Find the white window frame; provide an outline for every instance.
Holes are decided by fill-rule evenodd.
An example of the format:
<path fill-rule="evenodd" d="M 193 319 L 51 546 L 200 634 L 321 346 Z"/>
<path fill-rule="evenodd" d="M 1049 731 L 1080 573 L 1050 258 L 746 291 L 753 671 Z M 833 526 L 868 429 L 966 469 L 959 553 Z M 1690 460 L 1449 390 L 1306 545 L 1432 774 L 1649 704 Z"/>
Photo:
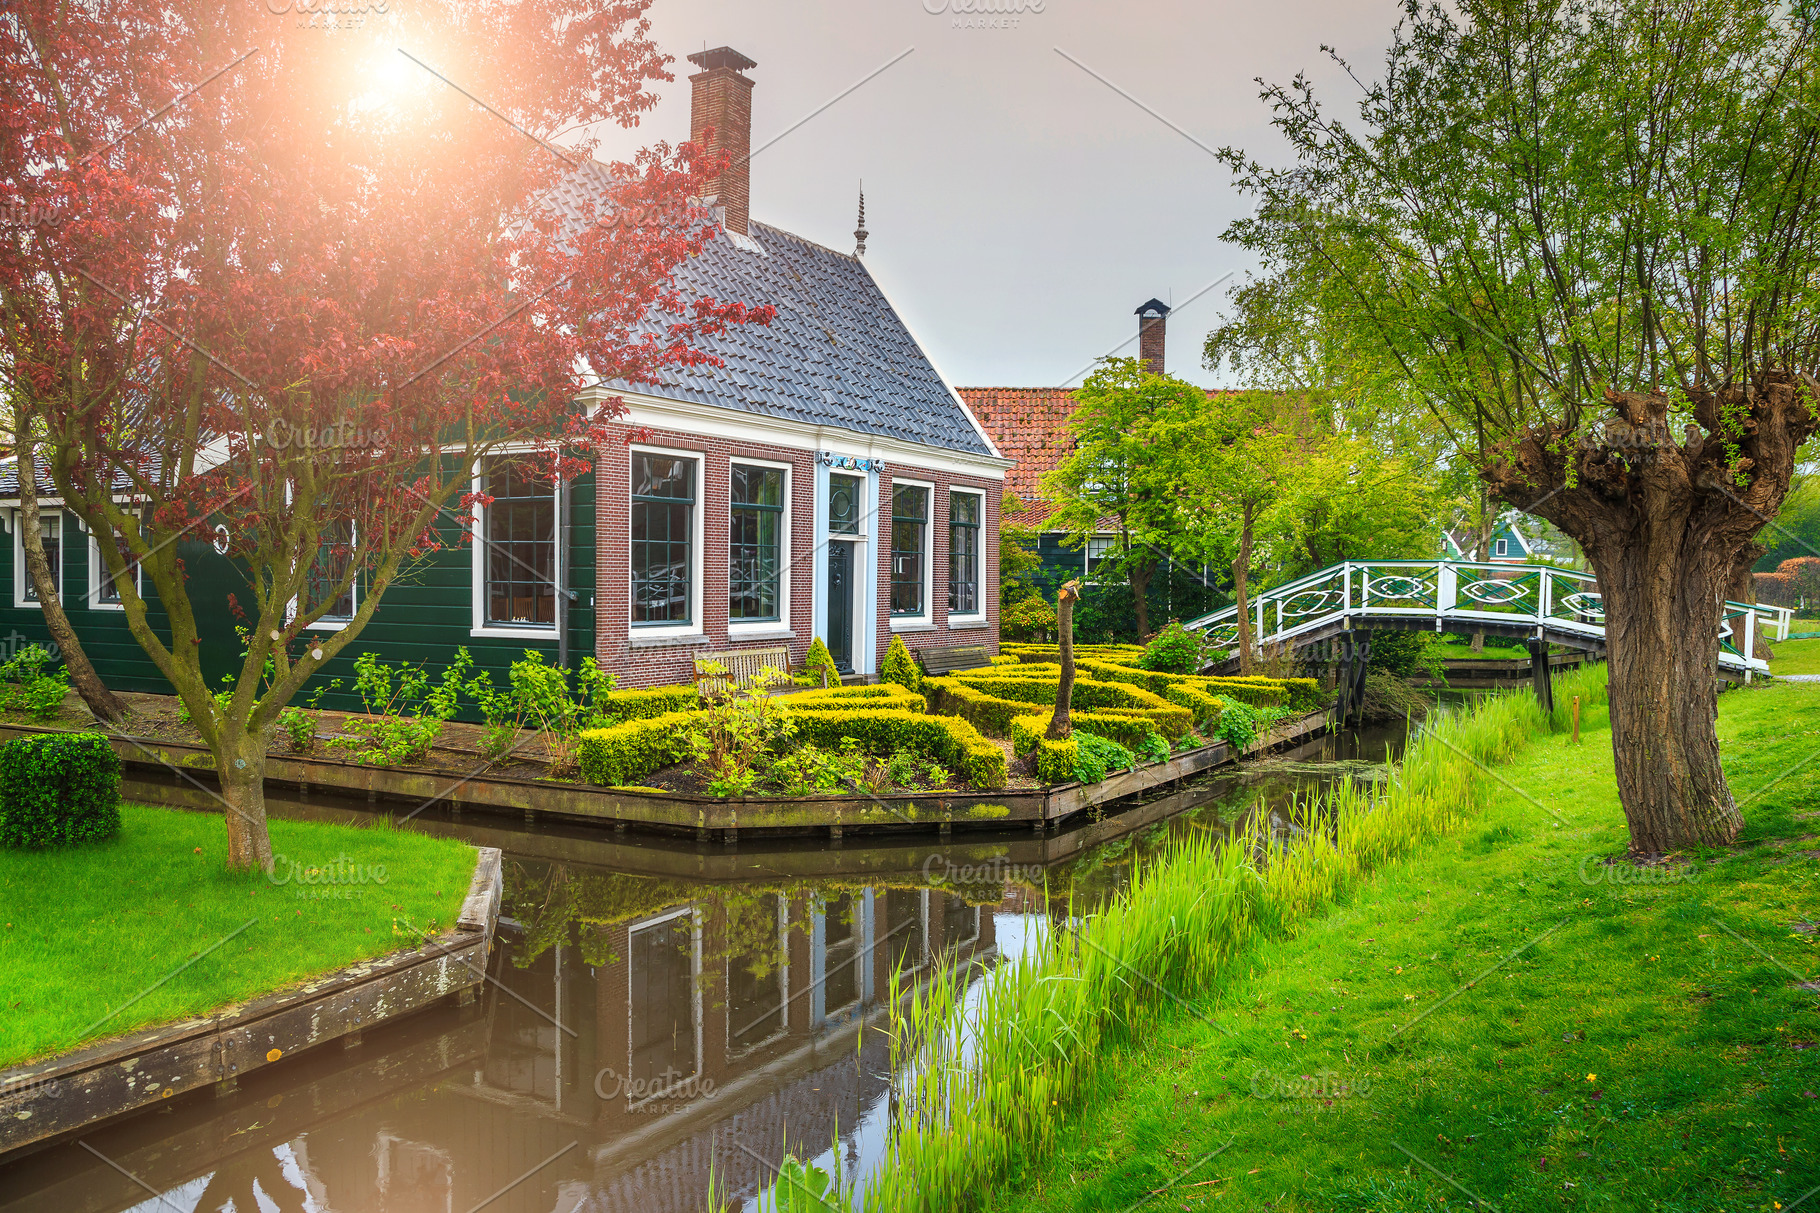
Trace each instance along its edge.
<path fill-rule="evenodd" d="M 788 1034 L 790 1020 L 789 1007 L 792 997 L 790 990 L 789 935 L 789 900 L 784 894 L 775 894 L 778 898 L 778 945 L 784 959 L 779 968 L 779 983 L 782 1000 L 779 1010 L 779 1025 L 777 1030 L 765 1038 L 743 1045 L 735 1043 L 730 1001 L 727 1015 L 723 1017 L 726 1036 L 726 1053 L 729 1058 L 740 1058 L 748 1056 Z M 724 976 L 725 988 L 730 990 L 732 955 L 726 958 Z"/>
<path fill-rule="evenodd" d="M 937 486 L 932 482 L 907 478 L 892 477 L 889 482 L 891 497 L 884 536 L 886 575 L 883 588 L 886 599 L 886 611 L 892 631 L 909 630 L 926 630 L 933 626 L 934 612 L 933 551 Z M 924 524 L 922 562 L 922 612 L 915 615 L 899 615 L 889 609 L 893 579 L 891 566 L 894 550 L 895 490 L 900 487 L 922 488 L 927 492 L 926 503 L 927 515 Z"/>
<path fill-rule="evenodd" d="M 703 611 L 704 551 L 706 503 L 706 452 L 642 444 L 628 446 L 627 478 L 624 501 L 627 507 L 625 537 L 627 562 L 625 589 L 628 639 L 705 636 L 706 629 Z M 690 621 L 678 624 L 636 624 L 632 622 L 632 573 L 630 557 L 633 477 L 632 461 L 639 454 L 654 454 L 693 461 L 695 465 L 695 501 L 691 528 Z"/>
<path fill-rule="evenodd" d="M 352 600 L 352 613 L 349 617 L 321 618 L 306 626 L 304 630 L 333 633 L 344 629 L 353 622 L 353 616 L 358 614 L 361 598 L 359 577 L 357 572 L 350 589 Z M 294 597 L 287 605 L 287 624 L 294 620 L 298 612 L 298 600 Z M 350 523 L 350 543 L 357 546 L 357 520 Z"/>
<path fill-rule="evenodd" d="M 792 630 L 791 602 L 792 536 L 791 527 L 793 480 L 793 465 L 787 462 L 733 455 L 727 461 L 728 476 L 727 508 L 728 536 L 726 554 L 729 577 L 729 595 L 727 628 L 729 637 L 776 634 Z M 778 616 L 777 620 L 734 621 L 731 616 L 730 589 L 731 565 L 731 472 L 735 464 L 783 471 L 782 513 L 779 544 L 780 572 L 778 596 Z M 701 493 L 698 474 L 698 517 Z M 645 634 L 651 629 L 641 626 L 638 633 Z"/>
<path fill-rule="evenodd" d="M 1509 555 L 1509 540 L 1501 538 L 1494 540 L 1493 551 L 1493 557 L 1501 557 Z"/>
<path fill-rule="evenodd" d="M 23 547 L 23 524 L 22 511 L 16 510 L 13 524 L 14 552 L 14 585 L 13 602 L 15 607 L 42 610 L 42 602 L 26 599 L 25 590 L 29 578 Z M 61 600 L 63 596 L 68 553 L 68 522 L 61 504 L 40 503 L 41 533 L 43 517 L 48 513 L 56 515 L 59 522 L 60 553 L 56 591 Z"/>
<path fill-rule="evenodd" d="M 89 589 L 86 605 L 91 609 L 125 612 L 124 602 L 110 602 L 102 600 L 102 591 L 111 581 L 111 576 L 101 559 L 98 535 L 94 530 L 88 530 Z M 135 590 L 143 600 L 143 563 L 135 561 L 133 568 Z"/>
<path fill-rule="evenodd" d="M 1083 585 L 1098 585 L 1097 581 L 1092 580 L 1092 561 L 1094 557 L 1094 544 L 1103 542 L 1105 546 L 1100 553 L 1100 558 L 1104 560 L 1106 552 L 1118 552 L 1119 535 L 1115 533 L 1096 533 L 1088 536 L 1083 546 Z"/>
<path fill-rule="evenodd" d="M 691 1014 L 694 1031 L 694 1068 L 690 1073 L 679 1076 L 676 1085 L 661 1091 L 654 1091 L 639 1100 L 628 1099 L 626 1105 L 630 1111 L 656 1100 L 666 1098 L 679 1086 L 685 1086 L 702 1075 L 704 1064 L 704 1045 L 702 987 L 702 920 L 694 905 L 675 910 L 657 913 L 639 921 L 628 924 L 626 938 L 626 964 L 627 1045 L 625 1078 L 628 1083 L 634 1081 L 633 998 L 634 986 L 631 969 L 635 953 L 630 942 L 634 933 L 686 916 L 690 921 L 691 955 Z"/>
<path fill-rule="evenodd" d="M 476 503 L 471 543 L 471 637 L 511 637 L 554 641 L 558 634 L 557 622 L 545 627 L 518 627 L 488 623 L 486 619 L 486 573 L 489 506 Z M 556 585 L 556 609 L 559 614 L 566 605 L 561 589 L 567 582 L 566 554 L 563 550 L 560 485 L 552 481 L 550 488 L 556 512 L 553 560 L 554 578 Z M 533 448 L 500 449 L 477 461 L 471 470 L 471 492 L 482 494 L 486 478 L 484 465 L 488 461 L 525 453 Z"/>
<path fill-rule="evenodd" d="M 984 490 L 976 487 L 950 484 L 949 495 L 962 494 L 975 497 L 978 502 L 978 532 L 976 581 L 978 589 L 976 612 L 948 613 L 947 618 L 951 627 L 985 627 L 987 620 L 986 537 L 988 533 L 987 496 Z M 952 546 L 952 503 L 949 508 L 949 570 L 952 578 L 953 553 Z"/>

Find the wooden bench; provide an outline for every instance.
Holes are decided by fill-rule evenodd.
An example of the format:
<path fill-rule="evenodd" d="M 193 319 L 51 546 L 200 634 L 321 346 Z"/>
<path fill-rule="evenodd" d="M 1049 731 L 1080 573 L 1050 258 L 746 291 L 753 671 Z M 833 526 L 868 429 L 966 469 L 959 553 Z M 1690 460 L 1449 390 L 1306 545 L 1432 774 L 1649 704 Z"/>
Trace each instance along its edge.
<path fill-rule="evenodd" d="M 700 692 L 705 695 L 725 691 L 730 686 L 745 686 L 754 680 L 762 669 L 769 667 L 788 675 L 790 667 L 790 652 L 787 644 L 757 648 L 727 651 L 699 656 L 695 659 L 695 681 Z M 705 672 L 704 667 L 712 662 L 725 670 L 725 675 Z"/>
<path fill-rule="evenodd" d="M 983 667 L 992 664 L 985 645 L 968 645 L 945 648 L 929 648 L 917 650 L 916 655 L 927 675 L 937 676 L 959 671 Z"/>

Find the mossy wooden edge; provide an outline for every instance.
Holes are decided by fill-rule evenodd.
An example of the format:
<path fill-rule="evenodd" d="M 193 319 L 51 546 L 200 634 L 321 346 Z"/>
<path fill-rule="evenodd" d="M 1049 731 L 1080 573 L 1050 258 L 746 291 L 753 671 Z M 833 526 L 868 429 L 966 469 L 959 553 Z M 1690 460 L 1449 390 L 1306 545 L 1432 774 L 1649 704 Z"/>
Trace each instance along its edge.
<path fill-rule="evenodd" d="M 451 997 L 467 999 L 484 978 L 503 893 L 501 851 L 483 847 L 455 928 L 411 949 L 353 964 L 288 989 L 207 1015 L 138 1031 L 111 1040 L 0 1072 L 0 1155 L 193 1091 L 221 1084 L 228 1091 L 240 1076 L 316 1046 L 359 1033 Z"/>

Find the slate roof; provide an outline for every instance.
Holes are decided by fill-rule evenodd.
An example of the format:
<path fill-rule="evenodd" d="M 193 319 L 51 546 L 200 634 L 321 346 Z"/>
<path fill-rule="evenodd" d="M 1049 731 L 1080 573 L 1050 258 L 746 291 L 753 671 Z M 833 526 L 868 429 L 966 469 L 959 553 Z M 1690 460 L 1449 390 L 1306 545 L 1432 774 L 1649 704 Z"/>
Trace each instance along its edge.
<path fill-rule="evenodd" d="M 698 296 L 777 307 L 777 316 L 768 327 L 750 323 L 702 340 L 698 347 L 723 360 L 723 366 L 668 367 L 659 385 L 616 383 L 617 389 L 986 456 L 995 454 L 881 291 L 863 261 L 754 220 L 746 237 L 721 233 L 675 271 L 673 282 L 686 303 Z M 551 191 L 547 201 L 571 223 L 588 221 L 591 201 L 606 180 L 603 165 L 586 165 Z M 660 313 L 649 326 L 659 333 L 667 319 Z"/>
<path fill-rule="evenodd" d="M 18 461 L 15 457 L 0 461 L 0 500 L 16 500 L 19 495 Z M 57 493 L 50 474 L 48 461 L 41 459 L 34 461 L 37 472 L 36 480 L 40 498 L 56 497 Z M 132 483 L 124 473 L 116 472 L 114 479 L 114 492 L 122 494 L 132 491 Z M 158 462 L 154 458 L 147 469 L 155 475 Z"/>

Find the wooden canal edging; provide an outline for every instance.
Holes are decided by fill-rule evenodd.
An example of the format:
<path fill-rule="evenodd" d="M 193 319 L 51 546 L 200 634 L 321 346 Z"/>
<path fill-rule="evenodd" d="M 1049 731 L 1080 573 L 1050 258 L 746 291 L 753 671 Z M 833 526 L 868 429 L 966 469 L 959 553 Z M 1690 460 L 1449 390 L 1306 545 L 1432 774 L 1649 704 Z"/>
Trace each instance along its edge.
<path fill-rule="evenodd" d="M 467 1001 L 484 978 L 503 893 L 501 851 L 483 847 L 455 927 L 413 949 L 363 961 L 214 1014 L 136 1031 L 112 1040 L 0 1072 L 0 1155 L 190 1092 L 210 1088 L 231 1092 L 240 1077 L 307 1049 L 339 1039 L 356 1044 L 363 1031 L 426 1008 L 450 996 Z"/>
<path fill-rule="evenodd" d="M 1072 784 L 996 792 L 945 792 L 736 799 L 603 787 L 490 773 L 484 764 L 467 776 L 302 756 L 274 756 L 268 759 L 267 784 L 342 796 L 407 803 L 417 808 L 438 804 L 525 815 L 546 814 L 631 826 L 695 832 L 702 837 L 756 829 L 800 832 L 916 828 L 948 830 L 955 826 L 1046 828 L 1059 820 L 1237 760 L 1227 743 L 1216 742 L 1090 785 Z M 218 786 L 206 746 L 109 734 L 111 744 L 130 772 L 169 771 L 207 792 Z M 1331 711 L 1324 710 L 1282 721 L 1245 751 L 1256 753 L 1329 730 Z M 63 730 L 0 723 L 0 740 Z"/>

